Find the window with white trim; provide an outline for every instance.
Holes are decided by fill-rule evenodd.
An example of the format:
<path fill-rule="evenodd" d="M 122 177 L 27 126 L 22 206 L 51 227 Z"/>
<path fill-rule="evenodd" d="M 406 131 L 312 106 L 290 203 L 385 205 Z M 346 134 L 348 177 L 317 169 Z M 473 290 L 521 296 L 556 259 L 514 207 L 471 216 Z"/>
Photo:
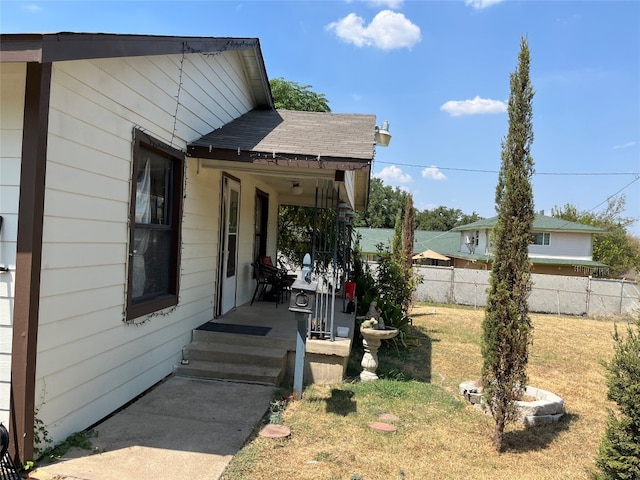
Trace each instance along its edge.
<path fill-rule="evenodd" d="M 549 245 L 550 243 L 550 234 L 548 233 L 544 233 L 540 232 L 542 233 L 533 233 L 531 236 L 531 243 L 535 245 Z"/>

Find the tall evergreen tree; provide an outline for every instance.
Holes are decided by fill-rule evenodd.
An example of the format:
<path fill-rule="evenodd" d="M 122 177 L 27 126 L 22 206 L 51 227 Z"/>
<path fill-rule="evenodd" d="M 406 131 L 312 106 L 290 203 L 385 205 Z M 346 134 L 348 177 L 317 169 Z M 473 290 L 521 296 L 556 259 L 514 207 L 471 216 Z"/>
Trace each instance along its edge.
<path fill-rule="evenodd" d="M 528 310 L 528 299 L 531 289 L 531 280 L 528 249 L 534 216 L 534 207 L 531 180 L 534 170 L 534 163 L 530 152 L 533 139 L 532 112 L 532 101 L 534 93 L 529 76 L 530 57 L 527 39 L 522 37 L 516 71 L 510 75 L 510 95 L 508 105 L 509 124 L 507 137 L 502 141 L 501 163 L 495 195 L 497 221 L 493 231 L 492 244 L 493 259 L 489 290 L 483 323 L 483 335 L 482 352 L 483 358 L 482 377 L 485 399 L 495 422 L 493 444 L 497 451 L 502 450 L 505 425 L 516 418 L 515 400 L 521 398 L 527 382 L 526 368 L 528 361 L 528 348 L 531 341 L 532 327 Z"/>
<path fill-rule="evenodd" d="M 391 252 L 398 258 L 402 258 L 402 229 L 403 225 L 402 218 L 402 212 L 398 211 L 396 214 L 394 228 L 394 236 L 392 240 Z"/>
<path fill-rule="evenodd" d="M 640 319 L 633 328 L 628 324 L 626 337 L 620 335 L 616 326 L 614 331 L 615 351 L 614 355 L 610 362 L 603 363 L 607 369 L 608 399 L 614 401 L 618 406 L 616 414 L 610 410 L 606 430 L 602 438 L 596 462 L 601 473 L 597 478 L 607 479 L 640 479 Z"/>
<path fill-rule="evenodd" d="M 414 233 L 415 227 L 414 216 L 413 199 L 411 194 L 408 193 L 406 203 L 403 230 L 403 251 L 405 268 L 410 271 L 412 267 L 412 261 L 414 245 Z"/>

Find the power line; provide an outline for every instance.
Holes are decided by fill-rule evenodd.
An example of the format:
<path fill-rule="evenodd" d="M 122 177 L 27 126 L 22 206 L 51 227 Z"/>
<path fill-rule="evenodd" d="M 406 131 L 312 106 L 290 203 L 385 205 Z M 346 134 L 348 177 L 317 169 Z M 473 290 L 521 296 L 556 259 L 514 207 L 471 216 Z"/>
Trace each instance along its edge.
<path fill-rule="evenodd" d="M 534 175 L 563 176 L 619 176 L 632 175 L 640 178 L 640 172 L 606 172 L 604 173 L 592 172 L 534 172 Z M 376 163 L 394 165 L 415 168 L 434 168 L 440 170 L 458 171 L 474 173 L 490 173 L 495 174 L 500 173 L 496 170 L 492 170 L 474 169 L 454 167 L 443 167 L 435 165 L 428 166 L 395 162 L 387 162 L 376 160 Z"/>
<path fill-rule="evenodd" d="M 591 213 L 598 208 L 602 205 L 606 203 L 611 199 L 615 197 L 624 190 L 640 179 L 640 177 L 636 173 L 636 177 L 630 182 L 621 188 L 615 193 L 611 195 L 610 195 L 604 200 L 594 207 L 587 212 Z"/>

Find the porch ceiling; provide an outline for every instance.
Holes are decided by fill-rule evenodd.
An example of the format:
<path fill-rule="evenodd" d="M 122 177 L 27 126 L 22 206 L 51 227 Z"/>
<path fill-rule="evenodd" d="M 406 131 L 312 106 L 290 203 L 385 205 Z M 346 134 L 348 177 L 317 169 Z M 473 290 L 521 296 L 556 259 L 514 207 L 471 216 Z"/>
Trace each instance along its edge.
<path fill-rule="evenodd" d="M 298 168 L 267 164 L 238 162 L 204 159 L 200 159 L 202 168 L 214 168 L 231 172 L 243 172 L 259 176 L 265 183 L 278 192 L 280 203 L 286 205 L 315 206 L 315 186 L 333 185 L 340 190 L 340 198 L 348 203 L 354 203 L 350 206 L 355 210 L 365 210 L 368 200 L 370 166 L 366 164 L 362 171 L 354 172 L 354 191 L 353 195 L 348 192 L 344 181 L 335 181 L 336 172 L 331 165 L 324 168 Z M 302 188 L 302 193 L 298 195 L 292 195 L 291 188 L 295 182 Z"/>
<path fill-rule="evenodd" d="M 324 182 L 333 182 L 340 190 L 341 198 L 351 204 L 352 208 L 359 210 L 367 207 L 371 165 L 374 155 L 375 115 L 339 114 L 282 110 L 252 110 L 221 128 L 206 135 L 188 146 L 188 153 L 193 157 L 199 158 L 205 167 L 247 172 L 259 176 L 279 193 L 281 203 L 286 204 L 314 206 L 315 200 L 315 186 Z M 302 187 L 303 194 L 292 195 L 289 190 L 295 182 Z"/>

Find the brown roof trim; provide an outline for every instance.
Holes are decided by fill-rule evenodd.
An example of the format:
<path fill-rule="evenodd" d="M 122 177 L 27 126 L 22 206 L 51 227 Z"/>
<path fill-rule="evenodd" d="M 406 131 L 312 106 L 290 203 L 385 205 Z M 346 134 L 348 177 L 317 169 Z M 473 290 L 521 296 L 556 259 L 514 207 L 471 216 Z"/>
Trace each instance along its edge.
<path fill-rule="evenodd" d="M 0 34 L 0 61 L 21 61 L 47 63 L 56 61 L 116 57 L 173 54 L 219 52 L 233 50 L 259 49 L 259 42 L 258 38 L 200 37 L 112 34 L 96 33 L 69 33 L 64 32 L 48 34 Z"/>
<path fill-rule="evenodd" d="M 258 108 L 273 108 L 273 99 L 258 38 L 208 37 L 198 37 L 120 34 L 90 33 L 76 33 L 63 32 L 47 34 L 0 34 L 0 62 L 31 62 L 44 63 L 71 60 L 158 55 L 203 53 L 217 53 L 227 51 L 241 51 L 246 70 L 247 78 L 253 89 L 256 103 Z"/>
<path fill-rule="evenodd" d="M 309 154 L 280 154 L 271 152 L 257 151 L 251 151 L 217 148 L 210 148 L 202 146 L 188 146 L 188 155 L 195 158 L 265 165 L 308 168 L 320 168 L 329 167 L 333 169 L 346 170 L 360 170 L 371 164 L 371 160 L 351 157 L 320 156 Z"/>
<path fill-rule="evenodd" d="M 15 283 L 15 302 L 13 316 L 13 332 L 11 366 L 11 393 L 10 420 L 13 452 L 16 462 L 20 464 L 33 459 L 35 400 L 35 386 L 42 250 L 42 244 L 49 110 L 52 63 L 30 63 L 27 67 L 21 163 Z"/>

